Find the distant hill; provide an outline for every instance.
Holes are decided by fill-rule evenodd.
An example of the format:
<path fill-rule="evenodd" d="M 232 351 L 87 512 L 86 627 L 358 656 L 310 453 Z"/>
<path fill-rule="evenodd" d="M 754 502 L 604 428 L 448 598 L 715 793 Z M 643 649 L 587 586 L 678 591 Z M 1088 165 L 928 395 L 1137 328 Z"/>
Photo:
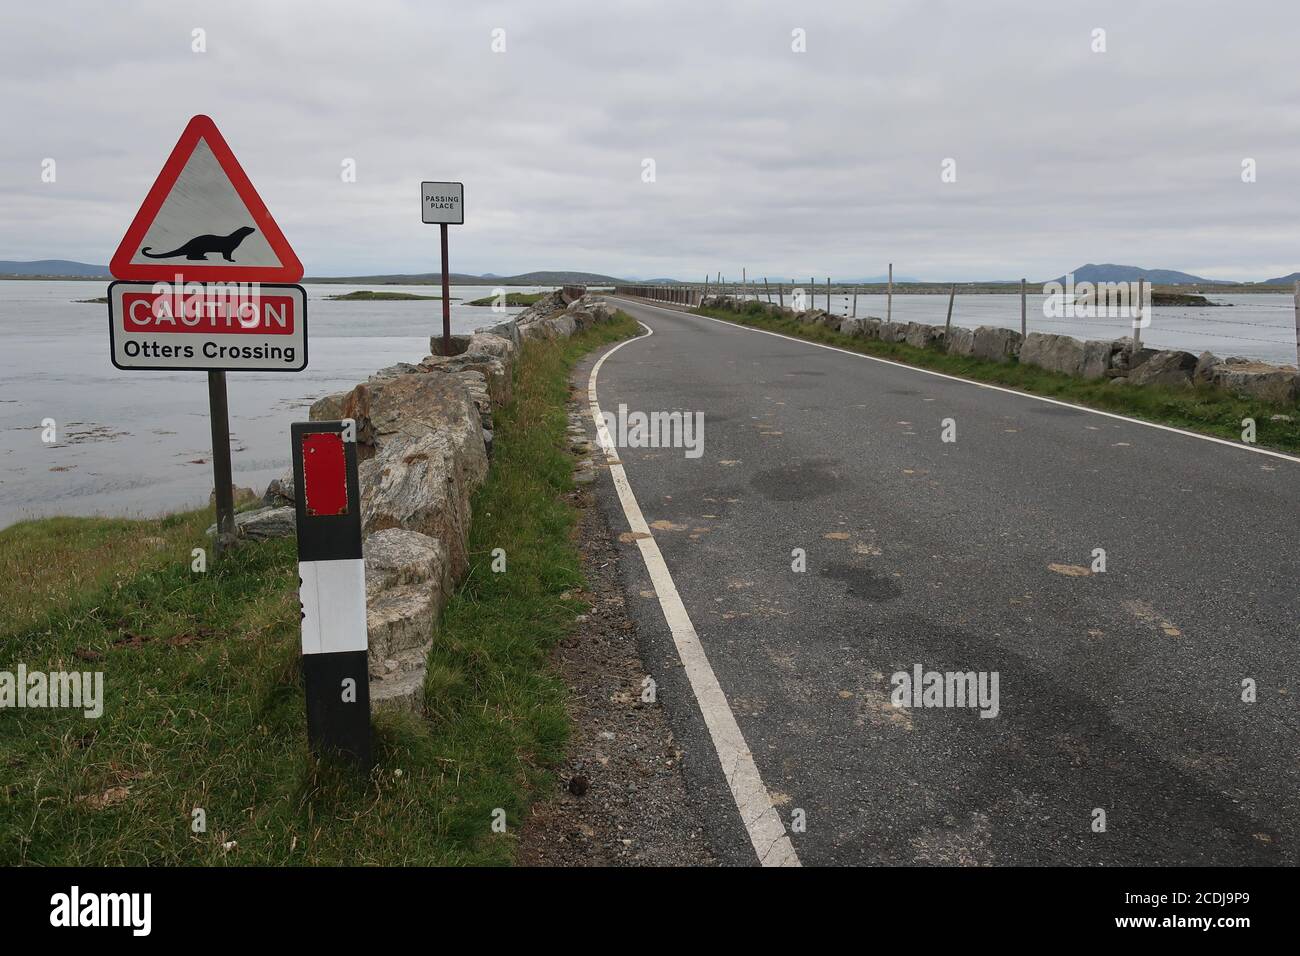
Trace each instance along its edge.
<path fill-rule="evenodd" d="M 109 271 L 107 265 L 96 265 L 66 260 L 6 261 L 0 260 L 0 276 L 67 277 L 109 278 Z"/>
<path fill-rule="evenodd" d="M 1300 281 L 1300 272 L 1295 272 L 1286 276 L 1265 280 L 1261 284 L 1270 285 L 1293 286 L 1296 281 Z"/>
<path fill-rule="evenodd" d="M 1174 270 L 1152 269 L 1126 265 L 1089 263 L 1073 270 L 1074 282 L 1127 282 L 1146 280 L 1154 284 L 1172 285 L 1191 284 L 1232 285 L 1233 281 L 1209 279 Z M 1054 280 L 1062 283 L 1066 280 L 1064 275 Z"/>
<path fill-rule="evenodd" d="M 561 285 L 570 284 L 593 285 L 612 285 L 624 281 L 613 277 L 583 272 L 537 271 L 511 276 L 502 276 L 491 274 L 478 275 L 451 273 L 449 277 L 450 284 L 469 285 Z M 308 276 L 301 281 L 310 283 L 361 284 L 437 284 L 441 282 L 441 273 L 423 273 L 419 274 L 394 274 L 351 276 Z"/>
<path fill-rule="evenodd" d="M 490 273 L 479 275 L 452 273 L 449 278 L 452 284 L 473 285 L 562 285 L 566 284 L 609 285 L 624 281 L 610 276 L 576 271 L 537 271 L 513 276 L 501 276 Z M 42 277 L 111 278 L 108 267 L 67 260 L 52 260 L 30 261 L 0 261 L 0 276 Z M 418 274 L 392 274 L 353 276 L 308 276 L 303 281 L 316 283 L 433 284 L 441 282 L 441 273 L 422 273 Z"/>

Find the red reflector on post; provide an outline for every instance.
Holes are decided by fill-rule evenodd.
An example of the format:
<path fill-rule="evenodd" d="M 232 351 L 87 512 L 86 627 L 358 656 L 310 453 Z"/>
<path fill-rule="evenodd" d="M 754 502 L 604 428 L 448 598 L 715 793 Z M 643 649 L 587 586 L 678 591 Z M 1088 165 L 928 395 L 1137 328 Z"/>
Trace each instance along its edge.
<path fill-rule="evenodd" d="M 344 443 L 340 434 L 331 432 L 316 432 L 307 435 L 302 439 L 303 477 L 303 499 L 307 516 L 335 516 L 348 514 L 347 470 Z"/>

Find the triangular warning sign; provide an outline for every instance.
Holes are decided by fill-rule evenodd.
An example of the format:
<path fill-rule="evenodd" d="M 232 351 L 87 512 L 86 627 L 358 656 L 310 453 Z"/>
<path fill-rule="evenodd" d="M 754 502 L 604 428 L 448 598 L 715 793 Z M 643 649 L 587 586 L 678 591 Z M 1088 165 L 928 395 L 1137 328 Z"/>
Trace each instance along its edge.
<path fill-rule="evenodd" d="M 121 280 L 172 281 L 178 274 L 184 282 L 296 282 L 304 275 L 301 264 L 211 118 L 199 114 L 190 120 L 110 262 L 110 274 Z"/>

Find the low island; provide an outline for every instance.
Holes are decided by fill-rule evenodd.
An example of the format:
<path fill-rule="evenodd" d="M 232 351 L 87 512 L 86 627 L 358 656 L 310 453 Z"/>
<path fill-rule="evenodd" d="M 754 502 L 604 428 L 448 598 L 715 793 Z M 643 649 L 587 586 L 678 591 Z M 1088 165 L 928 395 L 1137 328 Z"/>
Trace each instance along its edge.
<path fill-rule="evenodd" d="M 326 299 L 336 301 L 397 301 L 424 300 L 441 301 L 442 297 L 416 294 L 403 292 L 379 292 L 367 290 L 361 290 L 338 295 L 326 296 Z M 451 301 L 458 301 L 457 297 L 451 297 Z"/>

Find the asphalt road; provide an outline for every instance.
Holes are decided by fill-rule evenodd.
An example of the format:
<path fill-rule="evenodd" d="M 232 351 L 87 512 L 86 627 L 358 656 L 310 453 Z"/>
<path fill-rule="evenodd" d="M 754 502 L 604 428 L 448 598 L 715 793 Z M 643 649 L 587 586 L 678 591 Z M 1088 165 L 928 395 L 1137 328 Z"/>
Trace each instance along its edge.
<path fill-rule="evenodd" d="M 603 410 L 704 412 L 703 455 L 688 459 L 683 449 L 619 448 L 620 459 L 763 780 L 802 864 L 1294 864 L 1300 861 L 1300 681 L 1300 464 L 620 299 L 619 306 L 655 331 L 613 353 L 599 371 L 598 397 Z M 623 543 L 624 582 L 646 660 L 682 748 L 688 789 L 707 822 L 720 861 L 747 866 L 757 861 L 636 545 Z M 982 719 L 979 707 L 894 707 L 892 674 L 926 670 L 997 673 L 998 716 Z M 629 528 L 607 471 L 595 486 L 616 532 Z M 955 422 L 956 442 L 941 441 L 943 419 Z M 1247 677 L 1258 685 L 1254 704 L 1241 700 Z M 796 548 L 806 551 L 807 571 L 791 570 Z M 1105 550 L 1106 572 L 1091 573 L 1097 548 Z"/>

